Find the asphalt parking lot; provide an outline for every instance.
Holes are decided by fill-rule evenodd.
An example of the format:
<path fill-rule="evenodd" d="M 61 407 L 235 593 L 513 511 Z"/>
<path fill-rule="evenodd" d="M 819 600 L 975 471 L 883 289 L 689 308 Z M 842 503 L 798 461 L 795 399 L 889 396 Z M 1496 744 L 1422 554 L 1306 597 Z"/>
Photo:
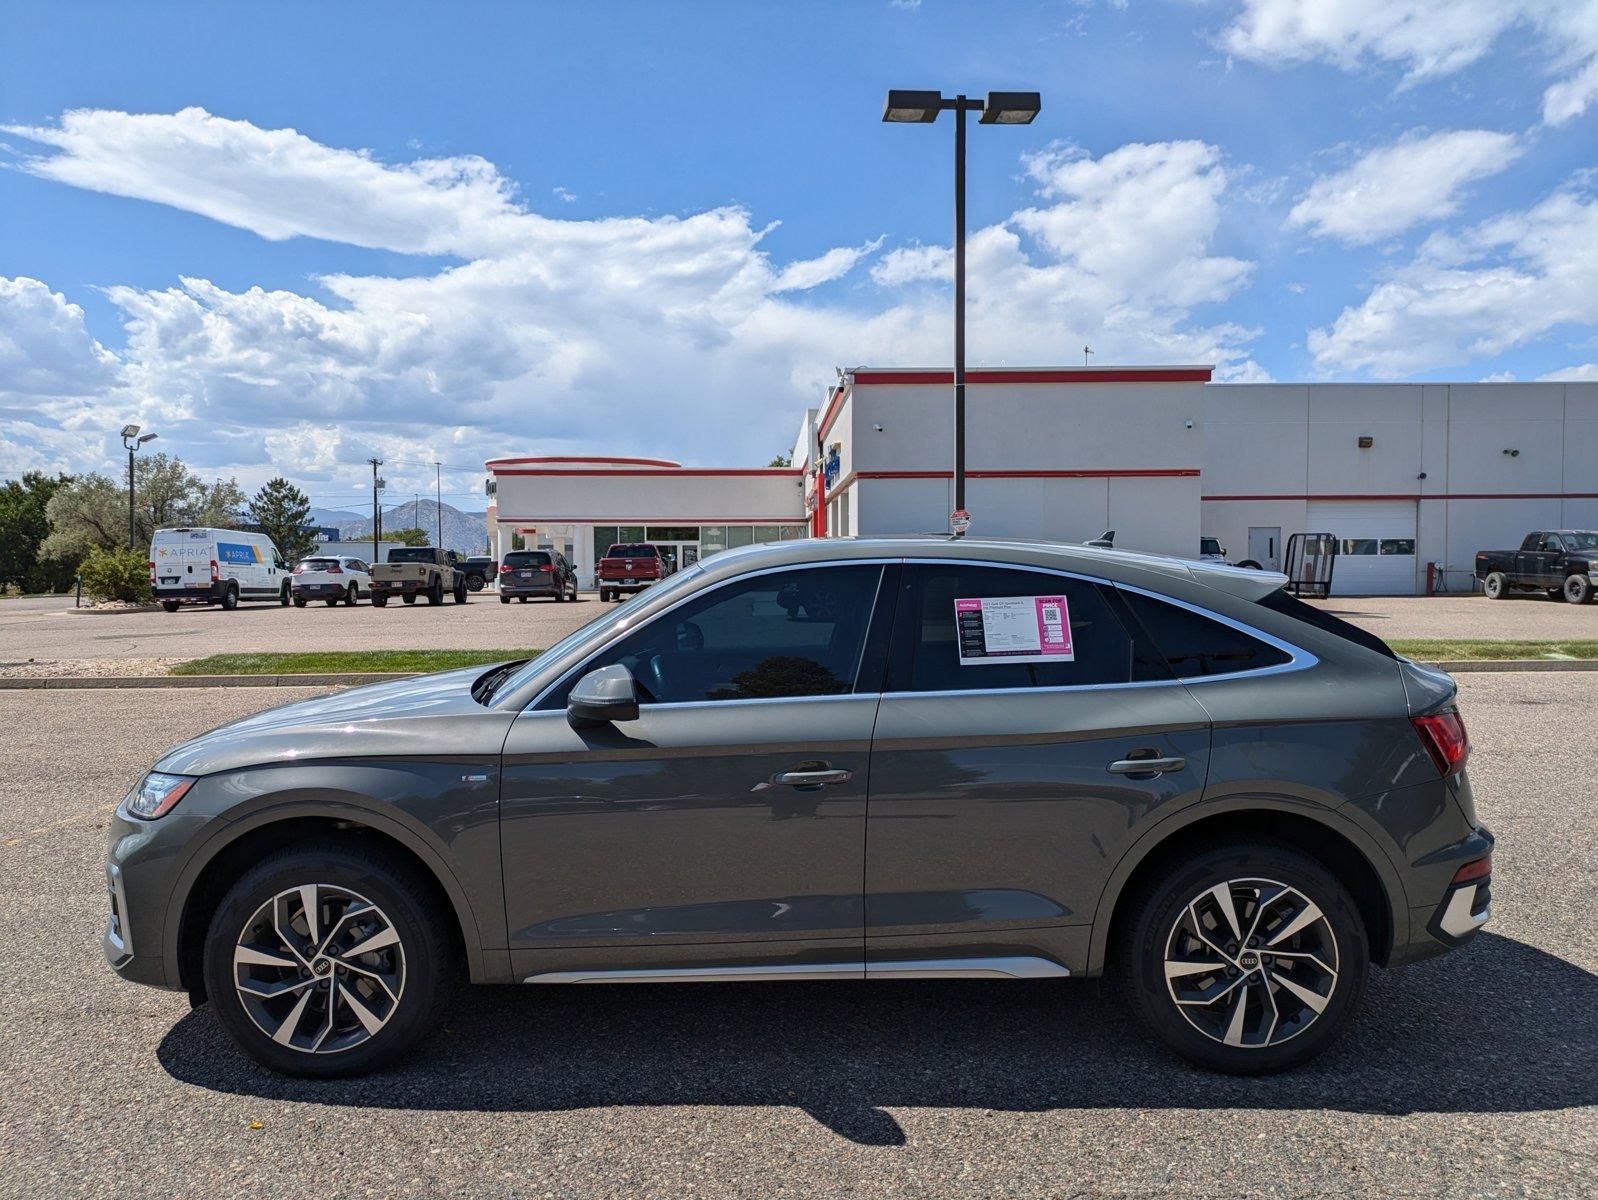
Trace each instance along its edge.
<path fill-rule="evenodd" d="M 1479 809 L 1498 834 L 1494 924 L 1464 952 L 1374 978 L 1356 1030 L 1321 1061 L 1293 1075 L 1249 1081 L 1202 1074 L 1145 1042 L 1114 998 L 1085 983 L 776 984 L 461 991 L 438 1038 L 411 1066 L 363 1081 L 312 1083 L 268 1075 L 233 1051 L 208 1009 L 116 980 L 102 962 L 104 814 L 165 745 L 225 720 L 309 693 L 272 690 L 0 692 L 0 902 L 7 917 L 0 930 L 0 1195 L 427 1195 L 704 1195 L 1541 1196 L 1590 1195 L 1598 1163 L 1598 806 L 1598 674 L 1462 676 Z"/>

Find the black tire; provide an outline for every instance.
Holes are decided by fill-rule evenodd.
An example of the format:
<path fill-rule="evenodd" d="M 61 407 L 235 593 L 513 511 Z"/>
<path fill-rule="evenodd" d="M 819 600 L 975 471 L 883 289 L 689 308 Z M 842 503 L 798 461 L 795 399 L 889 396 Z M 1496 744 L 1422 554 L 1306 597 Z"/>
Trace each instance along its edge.
<path fill-rule="evenodd" d="M 307 599 L 302 596 L 295 596 L 292 602 L 295 607 L 304 608 L 307 603 Z"/>
<path fill-rule="evenodd" d="M 1483 592 L 1488 599 L 1499 600 L 1507 598 L 1509 594 L 1508 580 L 1504 572 L 1492 571 L 1483 580 Z"/>
<path fill-rule="evenodd" d="M 1566 602 L 1575 605 L 1585 604 L 1592 601 L 1594 594 L 1592 583 L 1586 575 L 1573 574 L 1566 578 L 1562 593 Z"/>
<path fill-rule="evenodd" d="M 486 585 L 484 578 L 475 574 L 467 577 L 467 586 L 470 591 L 475 592 L 483 590 Z"/>
<path fill-rule="evenodd" d="M 1171 862 L 1127 900 L 1125 914 L 1117 914 L 1118 939 L 1113 967 L 1124 996 L 1145 1025 L 1174 1052 L 1200 1066 L 1229 1074 L 1265 1075 L 1298 1066 L 1320 1054 L 1351 1023 L 1364 989 L 1369 961 L 1367 933 L 1349 891 L 1322 863 L 1287 845 L 1267 840 L 1237 839 L 1198 846 Z M 1215 937 L 1229 939 L 1212 952 L 1184 932 L 1190 907 L 1205 904 L 1212 889 L 1230 882 L 1227 897 L 1246 896 L 1251 881 L 1283 885 L 1293 894 L 1265 908 L 1265 932 L 1252 950 L 1210 909 Z M 1282 943 L 1331 959 L 1335 975 L 1300 957 L 1285 969 L 1310 991 L 1330 997 L 1318 1013 L 1281 984 L 1264 984 L 1267 970 L 1275 981 L 1285 959 L 1267 955 L 1271 928 L 1286 929 L 1294 921 L 1295 896 L 1318 906 L 1320 917 Z M 1242 966 L 1210 974 L 1190 972 L 1167 982 L 1166 957 L 1222 960 L 1229 946 Z M 1216 992 L 1219 1007 L 1176 1004 L 1174 992 L 1177 988 Z M 1250 900 L 1232 901 L 1243 934 L 1252 933 Z M 1235 991 L 1243 980 L 1242 1014 L 1235 1027 L 1230 1020 L 1238 1011 L 1225 998 Z M 1270 989 L 1269 1003 L 1283 1010 L 1268 1028 L 1265 993 Z M 1235 1029 L 1244 1042 L 1264 1038 L 1256 1044 L 1224 1044 Z M 1198 953 L 1173 950 L 1184 938 Z M 1271 1041 L 1291 1024 L 1301 1022 L 1301 1028 Z M 1215 1021 L 1217 1026 L 1207 1033 L 1196 1024 Z"/>
<path fill-rule="evenodd" d="M 412 605 L 416 603 L 418 593 L 414 592 L 407 592 L 402 595 L 403 603 L 408 605 Z"/>
<path fill-rule="evenodd" d="M 324 602 L 327 607 L 334 607 L 339 603 L 340 597 L 335 596 L 325 597 Z"/>
<path fill-rule="evenodd" d="M 356 607 L 358 600 L 358 586 L 353 582 L 347 587 L 344 599 L 346 606 L 351 607 Z"/>
<path fill-rule="evenodd" d="M 289 583 L 285 581 L 280 590 L 280 606 L 288 606 L 290 602 L 290 587 Z"/>
<path fill-rule="evenodd" d="M 239 598 L 236 585 L 229 583 L 223 591 L 221 598 L 221 608 L 226 611 L 233 611 L 237 609 L 239 602 Z"/>
<path fill-rule="evenodd" d="M 1243 568 L 1257 570 L 1263 570 L 1262 563 L 1252 559 L 1245 559 L 1236 564 L 1238 567 Z"/>
<path fill-rule="evenodd" d="M 502 595 L 498 598 L 502 604 L 508 605 L 511 601 L 511 597 L 506 595 Z"/>
<path fill-rule="evenodd" d="M 446 915 L 426 880 L 409 864 L 380 850 L 336 841 L 302 843 L 274 853 L 253 866 L 226 893 L 211 920 L 204 947 L 204 972 L 208 996 L 224 1029 L 248 1055 L 274 1071 L 303 1077 L 330 1078 L 363 1074 L 388 1066 L 439 1025 L 439 1007 L 457 977 L 454 943 Z M 276 1043 L 246 1008 L 235 985 L 234 950 L 258 910 L 275 896 L 313 884 L 354 894 L 376 906 L 399 938 L 393 961 L 399 961 L 397 1001 L 376 1032 L 343 1050 L 318 1054 Z M 282 978 L 288 982 L 313 977 L 296 969 L 283 969 Z M 343 1015 L 350 1037 L 362 1038 L 347 1010 Z M 310 941 L 291 926 L 304 956 Z M 338 984 L 330 971 L 330 986 L 317 992 L 330 995 Z M 301 1019 L 306 1031 L 315 1026 L 314 1013 Z M 333 920 L 332 900 L 321 916 Z M 340 979 L 356 980 L 356 972 L 345 972 Z M 323 944 L 337 946 L 337 934 Z"/>
<path fill-rule="evenodd" d="M 181 605 L 176 601 L 161 601 L 162 609 L 169 613 L 176 613 Z"/>
<path fill-rule="evenodd" d="M 463 579 L 457 582 L 453 592 L 453 597 L 456 604 L 464 604 L 468 602 L 469 591 L 466 581 Z"/>
<path fill-rule="evenodd" d="M 438 606 L 444 602 L 445 593 L 441 576 L 435 576 L 428 590 L 427 597 L 429 605 Z"/>
<path fill-rule="evenodd" d="M 379 608 L 386 607 L 388 600 L 387 594 L 379 594 L 373 593 L 371 596 L 371 602 L 373 606 Z"/>
<path fill-rule="evenodd" d="M 610 593 L 609 589 L 601 587 L 599 590 L 599 599 L 601 603 L 607 603 L 610 599 Z"/>

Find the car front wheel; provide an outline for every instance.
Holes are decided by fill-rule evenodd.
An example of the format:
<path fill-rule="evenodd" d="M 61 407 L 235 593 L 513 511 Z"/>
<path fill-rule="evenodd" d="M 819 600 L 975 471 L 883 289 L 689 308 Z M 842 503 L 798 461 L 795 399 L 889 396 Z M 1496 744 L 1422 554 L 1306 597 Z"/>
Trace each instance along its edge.
<path fill-rule="evenodd" d="M 204 955 L 207 992 L 225 1029 L 245 1052 L 267 1067 L 288 1074 L 321 1078 L 362 1074 L 391 1064 L 437 1024 L 439 1007 L 454 970 L 452 945 L 440 907 L 414 869 L 380 852 L 340 843 L 314 843 L 289 848 L 259 862 L 227 892 L 210 923 Z"/>
<path fill-rule="evenodd" d="M 1350 1023 L 1364 989 L 1369 954 L 1365 928 L 1347 888 L 1319 862 L 1290 847 L 1266 841 L 1234 841 L 1198 848 L 1169 864 L 1133 898 L 1116 956 L 1122 989 L 1145 1025 L 1174 1052 L 1203 1067 L 1232 1074 L 1265 1074 L 1297 1066 L 1320 1054 Z"/>
<path fill-rule="evenodd" d="M 1568 603 L 1578 605 L 1590 602 L 1594 594 L 1592 584 L 1586 575 L 1572 574 L 1566 579 L 1563 590 L 1564 598 Z"/>

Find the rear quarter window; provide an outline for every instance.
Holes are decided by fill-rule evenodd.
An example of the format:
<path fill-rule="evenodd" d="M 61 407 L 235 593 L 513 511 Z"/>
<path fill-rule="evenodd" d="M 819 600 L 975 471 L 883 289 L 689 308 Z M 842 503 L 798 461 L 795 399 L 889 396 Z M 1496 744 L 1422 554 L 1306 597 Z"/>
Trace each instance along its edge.
<path fill-rule="evenodd" d="M 1122 594 L 1128 607 L 1174 675 L 1180 678 L 1214 677 L 1282 665 L 1292 660 L 1287 653 L 1238 629 L 1187 608 L 1135 592 L 1123 590 Z"/>

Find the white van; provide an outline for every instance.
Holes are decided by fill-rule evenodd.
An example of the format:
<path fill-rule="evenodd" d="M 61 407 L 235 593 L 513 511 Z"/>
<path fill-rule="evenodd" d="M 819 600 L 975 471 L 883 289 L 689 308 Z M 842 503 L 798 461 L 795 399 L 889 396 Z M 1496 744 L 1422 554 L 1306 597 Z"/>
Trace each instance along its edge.
<path fill-rule="evenodd" d="M 218 604 L 231 611 L 242 600 L 275 601 L 286 606 L 290 601 L 290 574 L 272 541 L 266 535 L 228 529 L 179 527 L 155 532 L 150 549 L 151 587 L 155 597 L 169 613 L 184 604 Z"/>

